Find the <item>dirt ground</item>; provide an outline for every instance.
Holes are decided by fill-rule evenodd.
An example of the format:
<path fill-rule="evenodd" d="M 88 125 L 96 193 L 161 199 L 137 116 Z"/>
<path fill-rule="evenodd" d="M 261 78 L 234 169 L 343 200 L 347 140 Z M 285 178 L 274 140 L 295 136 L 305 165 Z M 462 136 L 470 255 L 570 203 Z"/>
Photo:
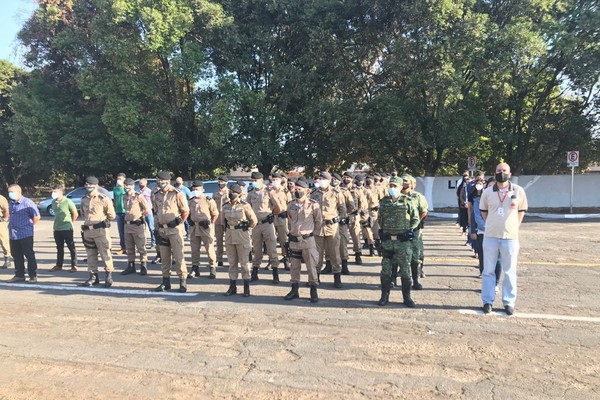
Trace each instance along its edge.
<path fill-rule="evenodd" d="M 148 277 L 116 275 L 113 288 L 101 293 L 75 287 L 86 279 L 87 272 L 48 272 L 55 262 L 50 219 L 44 218 L 36 228 L 36 247 L 39 264 L 39 287 L 0 283 L 0 399 L 139 399 L 160 398 L 183 399 L 379 399 L 600 399 L 600 220 L 550 221 L 529 217 L 522 226 L 519 290 L 515 316 L 507 317 L 499 311 L 486 316 L 479 312 L 481 305 L 477 264 L 452 220 L 430 219 L 425 232 L 426 260 L 424 290 L 413 294 L 417 309 L 404 308 L 399 290 L 392 291 L 391 304 L 383 309 L 375 304 L 379 297 L 379 258 L 366 257 L 364 266 L 350 265 L 352 276 L 343 276 L 344 288 L 334 290 L 331 275 L 323 275 L 318 305 L 308 303 L 308 289 L 301 285 L 301 299 L 289 302 L 282 299 L 289 289 L 289 273 L 282 273 L 282 284 L 272 285 L 269 272 L 261 270 L 261 280 L 252 286 L 252 297 L 223 297 L 228 282 L 225 268 L 219 268 L 217 279 L 199 278 L 189 283 L 190 296 L 160 296 L 143 293 L 160 283 L 159 267 L 152 265 Z M 125 256 L 115 256 L 116 268 L 122 271 L 126 262 Z M 15 271 L 0 269 L 0 282 L 9 279 Z M 502 309 L 499 297 L 493 306 Z"/>

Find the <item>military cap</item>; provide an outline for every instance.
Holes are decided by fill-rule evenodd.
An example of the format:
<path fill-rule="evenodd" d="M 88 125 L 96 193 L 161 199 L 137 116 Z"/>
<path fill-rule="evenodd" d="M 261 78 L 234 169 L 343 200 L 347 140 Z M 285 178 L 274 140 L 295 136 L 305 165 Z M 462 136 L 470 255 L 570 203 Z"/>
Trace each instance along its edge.
<path fill-rule="evenodd" d="M 372 175 L 368 175 L 367 174 L 366 179 L 370 179 L 373 180 L 374 178 L 374 176 Z"/>
<path fill-rule="evenodd" d="M 298 180 L 296 184 L 296 186 L 304 188 L 308 188 L 309 185 L 308 184 L 305 180 Z"/>
<path fill-rule="evenodd" d="M 88 176 L 86 179 L 86 183 L 95 185 L 99 184 L 99 180 L 94 176 Z"/>
<path fill-rule="evenodd" d="M 320 171 L 318 175 L 319 177 L 324 179 L 331 180 L 331 175 L 330 173 L 325 171 Z"/>
<path fill-rule="evenodd" d="M 203 187 L 204 183 L 202 182 L 204 181 L 196 180 L 194 181 L 193 181 L 191 186 L 192 188 L 195 187 Z"/>
<path fill-rule="evenodd" d="M 236 182 L 239 186 L 240 184 L 240 187 L 244 187 L 246 186 L 246 182 L 241 180 Z"/>
<path fill-rule="evenodd" d="M 411 181 L 415 179 L 409 174 L 405 174 L 407 173 L 403 174 L 402 174 L 400 178 L 403 180 L 406 180 Z"/>
<path fill-rule="evenodd" d="M 296 183 L 298 180 L 298 178 L 294 177 L 290 177 L 289 179 L 288 177 L 288 182 Z"/>
<path fill-rule="evenodd" d="M 163 180 L 171 180 L 171 176 L 169 172 L 164 171 L 160 171 L 157 175 L 157 178 Z"/>
<path fill-rule="evenodd" d="M 392 177 L 389 182 L 389 184 L 401 185 L 399 186 L 401 186 L 403 182 L 401 178 L 397 177 Z"/>
<path fill-rule="evenodd" d="M 355 178 L 355 174 L 351 173 L 353 172 L 347 171 L 345 172 L 344 172 L 342 176 L 346 177 L 346 176 L 351 178 Z"/>
<path fill-rule="evenodd" d="M 256 172 L 256 171 L 251 173 L 251 179 L 263 179 L 263 174 L 260 172 Z"/>
<path fill-rule="evenodd" d="M 358 181 L 364 181 L 365 179 L 365 175 L 363 174 L 356 174 L 355 179 Z"/>
<path fill-rule="evenodd" d="M 305 176 L 299 176 L 297 179 L 297 181 L 303 181 L 307 182 L 307 180 Z"/>
<path fill-rule="evenodd" d="M 134 185 L 135 183 L 135 181 L 131 178 L 126 178 L 124 182 L 125 185 Z"/>
<path fill-rule="evenodd" d="M 372 175 L 375 177 L 380 177 L 382 176 L 378 173 L 376 172 Z"/>
<path fill-rule="evenodd" d="M 274 172 L 276 173 L 272 173 L 271 176 L 273 178 L 283 178 L 283 175 L 280 173 Z"/>
<path fill-rule="evenodd" d="M 243 193 L 242 192 L 242 188 L 237 183 L 233 183 L 229 188 L 232 192 L 239 194 Z"/>
<path fill-rule="evenodd" d="M 337 173 L 333 173 L 332 176 L 336 179 L 340 181 L 342 180 L 341 176 Z"/>

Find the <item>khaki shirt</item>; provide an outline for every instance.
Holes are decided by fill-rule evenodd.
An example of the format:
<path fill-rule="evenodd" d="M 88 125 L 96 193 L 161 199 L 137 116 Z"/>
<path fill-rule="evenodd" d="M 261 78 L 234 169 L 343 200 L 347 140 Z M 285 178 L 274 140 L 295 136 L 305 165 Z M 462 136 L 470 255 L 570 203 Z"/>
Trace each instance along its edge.
<path fill-rule="evenodd" d="M 276 189 L 272 192 L 275 200 L 279 208 L 280 213 L 286 211 L 288 205 L 291 200 L 290 194 L 285 192 L 282 188 L 278 190 Z M 285 226 L 287 223 L 287 219 L 283 218 L 276 217 L 274 223 L 275 226 Z"/>
<path fill-rule="evenodd" d="M 166 189 L 166 191 L 159 190 L 153 194 L 152 199 L 153 208 L 156 213 L 156 223 L 165 234 L 173 234 L 178 233 L 183 226 L 183 222 L 174 228 L 163 228 L 161 225 L 167 224 L 183 214 L 189 212 L 189 207 L 184 193 L 170 185 Z"/>
<path fill-rule="evenodd" d="M 9 208 L 8 201 L 4 196 L 0 195 L 0 222 L 4 222 L 5 220 L 4 216 L 7 211 L 8 213 Z"/>
<path fill-rule="evenodd" d="M 126 194 L 123 199 L 125 211 L 125 222 L 134 221 L 138 220 L 144 216 L 144 212 L 149 209 L 147 202 L 144 196 L 138 193 L 132 192 L 132 194 Z"/>
<path fill-rule="evenodd" d="M 194 226 L 190 226 L 190 234 L 194 236 L 212 236 L 214 230 L 213 221 L 218 219 L 219 213 L 216 203 L 213 199 L 208 198 L 203 194 L 198 197 L 195 197 L 189 200 L 190 218 L 195 224 Z M 197 224 L 199 221 L 209 221 L 210 223 L 209 228 L 205 228 Z"/>
<path fill-rule="evenodd" d="M 93 225 L 107 220 L 115 220 L 116 215 L 112 200 L 108 197 L 97 192 L 91 194 L 87 194 L 82 198 L 81 205 L 81 209 L 84 220 L 84 225 L 92 226 Z"/>
<path fill-rule="evenodd" d="M 345 218 L 349 215 L 353 213 L 356 208 L 356 203 L 354 199 L 350 190 L 346 188 L 342 187 L 338 188 L 335 188 L 339 190 L 345 202 L 346 208 L 345 213 L 340 215 L 341 218 Z"/>
<path fill-rule="evenodd" d="M 268 191 L 265 186 L 261 189 L 256 189 L 250 192 L 247 197 L 247 201 L 251 206 L 258 220 L 261 221 L 265 219 L 268 215 L 273 214 L 276 210 L 278 214 L 281 210 L 278 209 L 278 204 L 273 191 Z"/>
<path fill-rule="evenodd" d="M 219 216 L 214 225 L 224 225 L 222 213 L 223 205 L 229 201 L 228 197 L 229 193 L 229 188 L 225 187 L 213 193 L 212 197 L 215 202 Z"/>
<path fill-rule="evenodd" d="M 339 190 L 330 188 L 324 191 L 319 189 L 312 193 L 311 199 L 320 204 L 323 219 L 323 223 L 317 235 L 320 236 L 334 236 L 338 233 L 339 224 L 328 224 L 326 221 L 342 215 L 346 215 L 346 203 L 344 197 Z"/>
<path fill-rule="evenodd" d="M 302 238 L 302 235 L 317 234 L 321 231 L 322 219 L 321 207 L 315 200 L 306 200 L 303 204 L 295 200 L 289 204 L 287 209 L 290 228 L 290 235 L 297 237 L 299 241 L 290 241 L 290 248 L 295 249 L 304 249 L 309 247 L 315 243 L 313 238 Z"/>
<path fill-rule="evenodd" d="M 485 236 L 490 237 L 504 239 L 518 239 L 520 223 L 517 213 L 526 211 L 528 207 L 527 197 L 523 188 L 509 181 L 509 185 L 505 188 L 501 189 L 495 184 L 491 187 L 486 188 L 482 193 L 479 206 L 481 211 L 487 211 L 487 217 L 485 220 Z"/>
<path fill-rule="evenodd" d="M 242 229 L 235 229 L 235 226 L 242 221 L 249 221 L 249 228 L 255 227 L 258 221 L 254 212 L 249 203 L 243 201 L 239 201 L 234 204 L 229 202 L 224 204 L 222 213 L 224 222 L 226 221 L 225 243 L 237 245 L 241 244 L 249 248 L 251 245 L 250 231 L 246 231 Z"/>

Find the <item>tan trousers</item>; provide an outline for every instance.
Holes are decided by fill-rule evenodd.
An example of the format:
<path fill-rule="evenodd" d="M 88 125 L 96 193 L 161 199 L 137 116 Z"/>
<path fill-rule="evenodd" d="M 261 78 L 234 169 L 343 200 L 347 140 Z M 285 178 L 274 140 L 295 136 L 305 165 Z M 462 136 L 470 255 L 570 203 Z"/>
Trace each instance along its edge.
<path fill-rule="evenodd" d="M 341 273 L 341 265 L 339 249 L 340 243 L 339 233 L 334 236 L 315 236 L 316 245 L 319 257 L 318 259 L 317 270 L 319 274 L 322 269 L 324 256 L 331 261 L 333 273 Z"/>
<path fill-rule="evenodd" d="M 372 235 L 374 240 L 378 240 L 380 239 L 379 234 L 379 228 L 380 228 L 377 220 L 378 216 L 378 211 L 371 211 L 370 214 L 372 221 L 372 225 L 371 229 Z"/>
<path fill-rule="evenodd" d="M 140 262 L 145 263 L 147 262 L 147 251 L 145 247 L 146 239 L 146 224 L 138 225 L 134 225 L 125 223 L 124 229 L 125 235 L 125 243 L 128 262 L 135 262 L 135 253 L 136 249 L 139 254 L 140 258 Z"/>
<path fill-rule="evenodd" d="M 9 239 L 8 222 L 0 222 L 0 246 L 6 258 L 11 257 L 11 253 L 10 248 Z"/>
<path fill-rule="evenodd" d="M 215 224 L 215 229 L 216 247 L 215 252 L 216 250 L 216 256 L 217 262 L 223 262 L 224 246 L 224 239 L 225 225 Z"/>
<path fill-rule="evenodd" d="M 348 260 L 348 245 L 350 242 L 350 233 L 347 225 L 340 225 L 339 229 L 340 241 L 340 258 L 343 260 Z"/>
<path fill-rule="evenodd" d="M 286 244 L 288 240 L 289 229 L 286 220 L 282 220 L 282 223 L 275 225 L 276 234 L 278 243 L 281 249 L 281 254 L 284 259 L 286 256 Z M 278 216 L 276 219 L 280 219 Z"/>
<path fill-rule="evenodd" d="M 252 268 L 259 268 L 262 261 L 263 249 L 263 243 L 266 243 L 267 254 L 271 267 L 277 267 L 279 262 L 277 255 L 275 230 L 273 224 L 267 223 L 260 223 L 252 229 L 252 248 L 253 252 L 252 263 Z"/>
<path fill-rule="evenodd" d="M 107 229 L 103 228 L 94 230 L 84 231 L 83 235 L 84 239 L 84 244 L 88 261 L 88 271 L 96 273 L 98 272 L 98 257 L 99 254 L 105 265 L 105 271 L 110 272 L 114 271 L 113 262 L 111 252 L 110 237 Z M 94 246 L 97 248 L 91 248 L 87 246 Z"/>
<path fill-rule="evenodd" d="M 348 227 L 352 240 L 353 248 L 354 253 L 361 253 L 360 234 L 360 224 L 358 218 L 355 216 L 351 216 L 350 221 Z"/>
<path fill-rule="evenodd" d="M 299 283 L 301 278 L 301 262 L 305 263 L 308 275 L 308 281 L 310 286 L 318 286 L 318 275 L 317 270 L 318 256 L 318 252 L 314 238 L 310 238 L 311 242 L 309 248 L 299 249 L 293 249 L 290 243 L 290 251 L 291 255 L 290 260 L 291 283 Z"/>
<path fill-rule="evenodd" d="M 170 234 L 165 234 L 164 231 L 160 232 L 161 236 L 165 235 L 170 241 L 170 246 L 160 245 L 161 264 L 162 274 L 164 278 L 170 277 L 171 273 L 172 258 L 175 262 L 176 266 L 176 272 L 180 279 L 186 280 L 187 276 L 187 268 L 184 256 L 184 225 L 180 224 L 176 233 Z"/>
<path fill-rule="evenodd" d="M 214 243 L 214 239 L 210 236 L 201 236 L 191 235 L 190 238 L 191 251 L 192 263 L 193 266 L 200 266 L 200 249 L 203 244 L 208 258 L 210 267 L 216 267 L 216 256 Z"/>
<path fill-rule="evenodd" d="M 239 270 L 241 270 L 242 279 L 246 280 L 250 279 L 250 274 L 248 262 L 248 255 L 250 248 L 249 246 L 242 244 L 232 244 L 226 243 L 226 252 L 229 265 L 229 276 L 230 280 L 237 280 L 239 275 Z"/>

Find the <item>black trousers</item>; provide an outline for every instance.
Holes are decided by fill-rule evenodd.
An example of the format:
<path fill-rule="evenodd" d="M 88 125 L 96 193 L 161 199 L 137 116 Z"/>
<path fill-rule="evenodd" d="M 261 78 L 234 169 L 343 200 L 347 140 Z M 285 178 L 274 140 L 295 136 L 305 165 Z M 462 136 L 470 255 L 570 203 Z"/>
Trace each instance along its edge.
<path fill-rule="evenodd" d="M 25 277 L 25 266 L 24 259 L 27 258 L 27 268 L 29 277 L 32 278 L 37 276 L 37 264 L 33 247 L 33 236 L 17 240 L 10 240 L 10 246 L 15 268 L 15 275 L 18 277 Z"/>
<path fill-rule="evenodd" d="M 54 239 L 56 244 L 57 254 L 57 261 L 56 265 L 62 268 L 64 261 L 64 246 L 66 242 L 66 244 L 70 252 L 71 260 L 71 266 L 76 266 L 77 262 L 77 258 L 73 234 L 73 230 L 63 230 L 61 231 L 54 231 Z"/>

